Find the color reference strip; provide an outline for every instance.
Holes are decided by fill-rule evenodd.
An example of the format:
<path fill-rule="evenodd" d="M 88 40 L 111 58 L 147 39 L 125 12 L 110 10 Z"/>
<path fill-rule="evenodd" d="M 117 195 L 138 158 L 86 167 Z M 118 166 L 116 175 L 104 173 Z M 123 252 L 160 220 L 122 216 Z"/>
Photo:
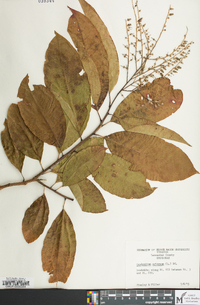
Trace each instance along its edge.
<path fill-rule="evenodd" d="M 98 291 L 87 291 L 87 305 L 99 305 L 99 301 L 98 303 L 99 298 Z"/>

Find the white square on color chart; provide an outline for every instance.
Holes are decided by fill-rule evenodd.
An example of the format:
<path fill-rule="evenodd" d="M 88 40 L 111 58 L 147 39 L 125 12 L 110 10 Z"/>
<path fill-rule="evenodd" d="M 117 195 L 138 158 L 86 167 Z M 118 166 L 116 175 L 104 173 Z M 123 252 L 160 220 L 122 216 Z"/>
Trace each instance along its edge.
<path fill-rule="evenodd" d="M 199 245 L 198 241 L 131 241 L 126 243 L 126 288 L 136 288 L 144 289 L 153 288 L 157 289 L 166 288 L 199 288 L 199 257 L 198 253 L 199 249 Z"/>

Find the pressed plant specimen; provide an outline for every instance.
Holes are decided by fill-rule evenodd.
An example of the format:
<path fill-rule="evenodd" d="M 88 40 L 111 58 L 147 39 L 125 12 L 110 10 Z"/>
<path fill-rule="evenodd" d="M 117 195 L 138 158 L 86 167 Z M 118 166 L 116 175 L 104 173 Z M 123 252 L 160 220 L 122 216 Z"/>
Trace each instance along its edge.
<path fill-rule="evenodd" d="M 133 17 L 125 20 L 126 40 L 124 47 L 124 64 L 122 68 L 125 73 L 124 85 L 117 89 L 120 68 L 117 50 L 107 28 L 93 7 L 84 0 L 79 0 L 84 13 L 70 8 L 72 14 L 69 19 L 67 31 L 72 42 L 56 32 L 46 51 L 44 66 L 44 85 L 34 85 L 32 90 L 29 85 L 29 75 L 25 75 L 19 86 L 17 96 L 21 101 L 10 105 L 1 135 L 2 145 L 9 160 L 22 174 L 22 180 L 18 182 L 10 182 L 0 186 L 0 190 L 11 187 L 24 186 L 30 183 L 37 183 L 43 187 L 45 191 L 26 209 L 22 223 L 22 233 L 27 243 L 32 243 L 42 234 L 48 222 L 49 214 L 49 206 L 45 190 L 48 189 L 63 199 L 63 205 L 60 212 L 52 223 L 44 239 L 42 251 L 42 269 L 50 274 L 49 283 L 66 282 L 73 267 L 77 241 L 74 226 L 65 208 L 66 202 L 76 199 L 83 212 L 98 213 L 107 212 L 106 203 L 100 188 L 114 195 L 128 199 L 139 199 L 149 196 L 157 190 L 148 181 L 169 182 L 183 180 L 198 173 L 187 155 L 179 148 L 167 140 L 189 145 L 178 133 L 157 123 L 178 111 L 183 101 L 183 92 L 173 87 L 170 80 L 171 76 L 180 70 L 184 60 L 189 55 L 192 42 L 187 42 L 187 32 L 178 45 L 170 53 L 159 56 L 153 54 L 166 28 L 168 20 L 173 14 L 173 9 L 170 5 L 163 26 L 156 40 L 151 36 L 143 20 L 137 1 L 132 3 Z M 23 171 L 27 157 L 37 160 L 41 166 L 41 170 L 28 179 L 23 176 Z M 57 157 L 47 166 L 43 165 L 43 152 L 46 144 L 53 146 L 57 149 Z M 108 124 L 120 125 L 121 131 L 114 131 L 103 136 L 102 130 Z M 52 186 L 45 181 L 50 173 L 57 178 Z M 88 123 L 93 117 L 96 124 L 93 130 L 87 130 Z M 69 187 L 73 196 L 67 196 L 61 187 Z"/>

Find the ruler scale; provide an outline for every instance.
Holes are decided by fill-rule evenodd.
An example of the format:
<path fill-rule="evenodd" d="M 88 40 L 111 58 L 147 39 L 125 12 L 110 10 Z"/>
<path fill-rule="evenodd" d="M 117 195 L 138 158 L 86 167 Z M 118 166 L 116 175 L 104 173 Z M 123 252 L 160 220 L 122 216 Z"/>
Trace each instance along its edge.
<path fill-rule="evenodd" d="M 121 290 L 117 289 L 119 290 L 104 290 L 100 291 L 100 305 L 156 305 L 169 305 L 184 304 L 184 300 L 183 297 L 187 295 L 187 292 L 190 296 L 189 291 L 191 290 L 184 290 L 184 292 L 178 290 L 133 290 L 135 289 L 129 290 Z M 200 305 L 200 298 L 195 303 L 196 305 Z M 178 291 L 178 297 L 176 297 L 176 292 Z M 198 290 L 198 294 L 199 296 L 199 292 Z"/>

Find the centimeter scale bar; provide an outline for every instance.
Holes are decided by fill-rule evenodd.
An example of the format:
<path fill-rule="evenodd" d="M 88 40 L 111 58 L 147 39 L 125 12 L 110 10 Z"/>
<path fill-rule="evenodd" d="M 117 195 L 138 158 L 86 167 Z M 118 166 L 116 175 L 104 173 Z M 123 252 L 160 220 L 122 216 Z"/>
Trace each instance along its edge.
<path fill-rule="evenodd" d="M 158 305 L 166 305 L 164 304 L 172 305 L 176 303 L 174 303 L 175 297 L 175 291 L 171 290 L 104 290 L 100 291 L 100 305 L 135 305 L 139 304 Z"/>

